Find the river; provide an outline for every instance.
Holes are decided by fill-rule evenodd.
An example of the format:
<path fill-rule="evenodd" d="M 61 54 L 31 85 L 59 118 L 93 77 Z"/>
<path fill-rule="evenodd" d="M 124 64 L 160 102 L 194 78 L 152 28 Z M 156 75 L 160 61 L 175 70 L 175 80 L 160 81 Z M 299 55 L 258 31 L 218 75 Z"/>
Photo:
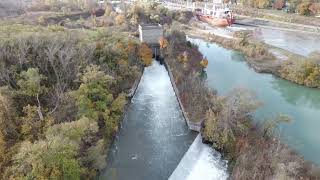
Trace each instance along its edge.
<path fill-rule="evenodd" d="M 232 89 L 236 87 L 243 87 L 255 91 L 260 101 L 265 105 L 257 111 L 254 115 L 256 121 L 259 121 L 267 119 L 279 113 L 283 113 L 292 117 L 293 121 L 288 124 L 281 125 L 280 130 L 282 133 L 282 139 L 306 159 L 320 165 L 320 158 L 319 154 L 320 150 L 320 138 L 319 134 L 320 120 L 320 90 L 304 87 L 276 77 L 269 74 L 263 74 L 257 73 L 247 65 L 245 57 L 240 53 L 230 50 L 225 49 L 213 43 L 208 43 L 199 39 L 188 39 L 199 46 L 199 50 L 209 59 L 209 64 L 206 70 L 208 85 L 217 90 L 219 95 L 224 95 Z"/>
<path fill-rule="evenodd" d="M 152 66 L 146 67 L 143 75 L 141 81 L 123 120 L 122 127 L 119 134 L 111 148 L 109 155 L 107 168 L 99 179 L 136 180 L 150 179 L 155 180 L 161 180 L 168 179 L 171 174 L 179 163 L 185 153 L 194 140 L 197 134 L 189 130 L 183 117 L 169 78 L 168 74 L 164 66 L 155 61 Z"/>

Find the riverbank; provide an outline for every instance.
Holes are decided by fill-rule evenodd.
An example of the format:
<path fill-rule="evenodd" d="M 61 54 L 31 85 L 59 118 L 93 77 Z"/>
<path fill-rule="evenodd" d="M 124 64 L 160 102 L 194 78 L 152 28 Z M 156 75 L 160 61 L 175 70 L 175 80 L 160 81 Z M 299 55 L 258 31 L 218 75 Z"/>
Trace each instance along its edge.
<path fill-rule="evenodd" d="M 308 25 L 300 24 L 289 22 L 280 21 L 269 19 L 264 18 L 260 18 L 256 16 L 248 16 L 244 15 L 236 14 L 237 19 L 235 23 L 236 24 L 250 26 L 266 28 L 270 28 L 287 30 L 297 32 L 305 32 L 314 33 L 315 35 L 319 35 L 320 33 L 320 28 L 317 26 Z"/>
<path fill-rule="evenodd" d="M 267 50 L 267 46 L 264 44 L 254 44 L 247 42 L 240 42 L 244 39 L 238 38 L 228 38 L 221 36 L 205 32 L 199 29 L 193 28 L 190 30 L 186 31 L 186 33 L 189 37 L 200 38 L 207 41 L 216 43 L 220 45 L 225 48 L 239 51 L 243 53 L 247 58 L 248 65 L 250 65 L 256 72 L 263 73 L 270 73 L 279 76 L 278 69 L 279 69 L 281 65 L 280 61 L 283 59 L 278 58 L 273 54 Z M 242 44 L 244 43 L 249 43 L 247 44 Z"/>
<path fill-rule="evenodd" d="M 313 173 L 314 167 L 277 139 L 273 133 L 273 128 L 278 125 L 277 123 L 269 128 L 255 124 L 252 120 L 249 114 L 253 113 L 258 105 L 256 97 L 243 90 L 235 90 L 231 92 L 226 96 L 218 96 L 209 90 L 206 84 L 199 81 L 198 76 L 190 71 L 190 63 L 194 64 L 194 57 L 188 57 L 191 59 L 184 61 L 179 61 L 179 58 L 175 59 L 171 57 L 179 57 L 180 53 L 187 54 L 183 52 L 199 52 L 196 46 L 190 45 L 183 37 L 182 33 L 174 31 L 170 34 L 175 34 L 176 39 L 171 35 L 167 35 L 170 44 L 166 50 L 167 59 L 170 64 L 174 80 L 177 84 L 180 94 L 180 98 L 185 100 L 182 103 L 184 107 L 190 107 L 187 116 L 197 117 L 193 114 L 198 112 L 198 108 L 205 111 L 200 113 L 205 120 L 201 131 L 204 141 L 211 144 L 213 148 L 222 153 L 224 158 L 229 161 L 229 169 L 231 178 L 236 179 L 245 179 L 250 177 L 254 174 L 254 178 L 264 178 L 268 177 L 278 178 L 282 177 L 311 178 L 317 177 Z M 278 118 L 269 121 L 280 122 L 285 119 Z M 298 167 L 292 167 L 292 164 L 298 164 Z M 271 162 L 277 162 L 275 166 Z M 193 101 L 195 97 L 198 101 Z M 193 74 L 192 76 L 187 74 Z"/>
<path fill-rule="evenodd" d="M 172 73 L 172 71 L 168 63 L 164 60 L 164 64 L 168 73 L 169 77 L 170 77 L 170 81 L 174 90 L 176 97 L 178 101 L 180 107 L 185 120 L 190 130 L 197 131 L 195 132 L 200 132 L 201 128 L 201 125 L 203 121 L 203 119 L 201 120 L 196 120 L 195 122 L 191 121 L 190 120 L 182 102 L 180 98 L 181 96 L 181 94 L 180 94 L 176 84 L 175 81 L 174 77 Z"/>
<path fill-rule="evenodd" d="M 240 5 L 233 5 L 232 8 L 237 17 L 249 19 L 254 20 L 254 22 L 248 24 L 257 25 L 266 25 L 269 23 L 276 26 L 291 28 L 293 27 L 302 30 L 311 32 L 315 32 L 319 33 L 320 31 L 319 27 L 320 23 L 320 18 L 317 17 L 305 16 L 293 13 L 287 13 L 283 11 L 279 10 L 271 9 L 260 9 L 242 6 Z M 260 23 L 263 22 L 265 23 Z"/>
<path fill-rule="evenodd" d="M 315 77 L 318 77 L 318 70 L 319 66 L 316 62 L 319 55 L 316 53 L 308 57 L 304 57 L 300 55 L 295 54 L 285 50 L 262 42 L 255 39 L 250 35 L 250 32 L 242 31 L 236 32 L 232 38 L 226 37 L 219 35 L 212 34 L 206 30 L 200 29 L 193 25 L 192 28 L 188 29 L 185 31 L 189 36 L 201 38 L 211 42 L 214 42 L 228 49 L 236 50 L 242 52 L 246 56 L 247 62 L 254 70 L 260 73 L 269 73 L 281 78 L 288 80 L 295 83 L 309 87 L 316 88 L 320 88 L 320 81 Z M 297 78 L 300 76 L 293 68 L 294 66 L 298 67 L 306 72 L 301 78 Z M 312 69 L 309 73 L 307 68 L 308 64 Z M 291 71 L 287 70 L 291 68 Z"/>

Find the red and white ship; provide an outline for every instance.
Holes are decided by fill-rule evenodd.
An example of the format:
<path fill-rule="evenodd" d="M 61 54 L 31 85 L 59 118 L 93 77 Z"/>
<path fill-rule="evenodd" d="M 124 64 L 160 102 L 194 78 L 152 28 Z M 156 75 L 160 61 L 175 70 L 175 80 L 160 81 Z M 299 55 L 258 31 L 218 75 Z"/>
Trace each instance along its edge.
<path fill-rule="evenodd" d="M 212 8 L 208 8 L 206 7 L 202 9 L 196 9 L 195 11 L 196 15 L 199 20 L 207 23 L 213 26 L 225 27 L 228 26 L 232 25 L 235 21 L 235 18 L 232 12 L 229 8 L 224 8 L 218 5 L 213 5 Z"/>

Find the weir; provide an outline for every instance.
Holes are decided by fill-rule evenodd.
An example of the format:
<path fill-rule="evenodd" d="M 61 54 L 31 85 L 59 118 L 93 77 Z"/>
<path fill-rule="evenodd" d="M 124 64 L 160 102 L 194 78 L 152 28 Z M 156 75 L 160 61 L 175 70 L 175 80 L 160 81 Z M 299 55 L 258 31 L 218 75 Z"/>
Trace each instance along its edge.
<path fill-rule="evenodd" d="M 194 140 L 197 134 L 188 128 L 182 114 L 165 67 L 154 61 L 152 65 L 146 68 L 131 103 L 128 108 L 122 123 L 122 127 L 119 134 L 110 150 L 108 158 L 107 168 L 98 179 L 141 180 L 147 179 L 158 180 L 168 179 L 179 163 L 185 153 Z"/>
<path fill-rule="evenodd" d="M 228 178 L 227 169 L 227 162 L 222 160 L 220 154 L 208 145 L 202 143 L 202 139 L 200 134 L 199 134 L 184 156 L 179 164 L 170 177 L 169 180 L 197 180 L 201 179 L 212 180 L 225 180 Z"/>
<path fill-rule="evenodd" d="M 200 135 L 194 140 L 197 134 L 192 129 L 199 131 L 200 124 L 192 124 L 188 119 L 179 98 L 179 93 L 168 65 L 163 66 L 155 60 L 152 65 L 145 68 L 139 84 L 129 105 L 127 111 L 123 120 L 121 129 L 109 153 L 107 167 L 98 179 L 131 180 L 142 180 L 146 179 L 161 180 L 169 178 L 173 180 L 188 179 L 226 179 L 227 175 L 226 171 L 227 163 L 222 161 L 219 153 L 215 151 L 207 145 L 202 144 Z M 159 39 L 164 34 L 161 25 L 139 25 L 140 41 L 147 43 L 153 50 L 155 58 L 160 54 Z"/>
<path fill-rule="evenodd" d="M 210 180 L 227 178 L 227 163 L 221 160 L 220 154 L 207 145 L 202 144 L 200 135 L 195 139 L 197 133 L 189 129 L 185 121 L 165 67 L 155 60 L 152 65 L 145 68 L 144 73 L 125 115 L 120 132 L 116 138 L 108 156 L 108 166 L 98 179 L 129 180 L 142 180 L 146 179 L 159 180 L 164 180 L 169 178 L 173 180 L 187 179 L 191 180 L 195 179 L 206 179 Z"/>

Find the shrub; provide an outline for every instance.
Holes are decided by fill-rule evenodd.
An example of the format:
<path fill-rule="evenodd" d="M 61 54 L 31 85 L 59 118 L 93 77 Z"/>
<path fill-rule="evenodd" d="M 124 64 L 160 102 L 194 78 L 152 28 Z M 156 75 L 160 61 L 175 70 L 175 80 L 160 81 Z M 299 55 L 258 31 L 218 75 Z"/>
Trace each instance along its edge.
<path fill-rule="evenodd" d="M 311 59 L 307 59 L 303 60 L 299 59 L 292 59 L 282 64 L 280 71 L 280 74 L 282 78 L 292 81 L 299 84 L 306 85 L 310 87 L 320 87 L 320 73 L 319 75 L 320 66 L 315 60 Z"/>
<path fill-rule="evenodd" d="M 260 103 L 255 99 L 255 95 L 251 92 L 243 89 L 235 89 L 227 96 L 223 98 L 213 98 L 212 100 L 213 104 L 207 112 L 204 126 L 206 127 L 204 132 L 204 138 L 209 141 L 214 143 L 214 147 L 218 149 L 225 149 L 230 147 L 235 142 L 237 137 L 240 136 L 248 131 L 248 119 L 253 112 L 260 106 Z M 209 130 L 207 127 L 210 127 Z"/>
<path fill-rule="evenodd" d="M 300 4 L 297 6 L 297 12 L 302 15 L 310 15 L 311 13 L 310 9 L 309 8 L 311 5 L 312 4 L 308 2 L 304 2 Z"/>
<path fill-rule="evenodd" d="M 153 57 L 152 49 L 146 44 L 144 43 L 140 46 L 139 51 L 139 55 L 142 61 L 145 66 L 150 66 L 152 63 L 152 55 Z"/>
<path fill-rule="evenodd" d="M 312 3 L 309 7 L 309 9 L 313 15 L 315 15 L 320 14 L 320 3 Z"/>
<path fill-rule="evenodd" d="M 285 3 L 285 1 L 283 0 L 276 0 L 273 5 L 274 8 L 280 10 L 284 7 Z"/>
<path fill-rule="evenodd" d="M 121 25 L 125 23 L 125 16 L 121 14 L 120 14 L 115 17 L 115 21 L 117 25 Z"/>
<path fill-rule="evenodd" d="M 87 66 L 80 78 L 82 82 L 79 88 L 75 93 L 76 102 L 79 109 L 78 113 L 79 117 L 84 116 L 97 120 L 101 117 L 105 116 L 105 112 L 108 108 L 108 106 L 112 103 L 113 99 L 113 95 L 108 90 L 114 78 L 108 75 L 101 71 L 99 66 L 93 65 L 89 65 L 91 66 Z"/>
<path fill-rule="evenodd" d="M 14 156 L 14 162 L 15 166 L 12 167 L 11 170 L 15 174 L 10 177 L 17 178 L 28 177 L 37 179 L 46 178 L 69 179 L 80 179 L 80 167 L 79 163 L 76 159 L 77 152 L 79 145 L 72 142 L 69 138 L 59 135 L 57 136 L 53 136 L 48 139 L 38 141 L 34 143 L 31 143 L 27 141 L 22 143 L 18 154 Z"/>

